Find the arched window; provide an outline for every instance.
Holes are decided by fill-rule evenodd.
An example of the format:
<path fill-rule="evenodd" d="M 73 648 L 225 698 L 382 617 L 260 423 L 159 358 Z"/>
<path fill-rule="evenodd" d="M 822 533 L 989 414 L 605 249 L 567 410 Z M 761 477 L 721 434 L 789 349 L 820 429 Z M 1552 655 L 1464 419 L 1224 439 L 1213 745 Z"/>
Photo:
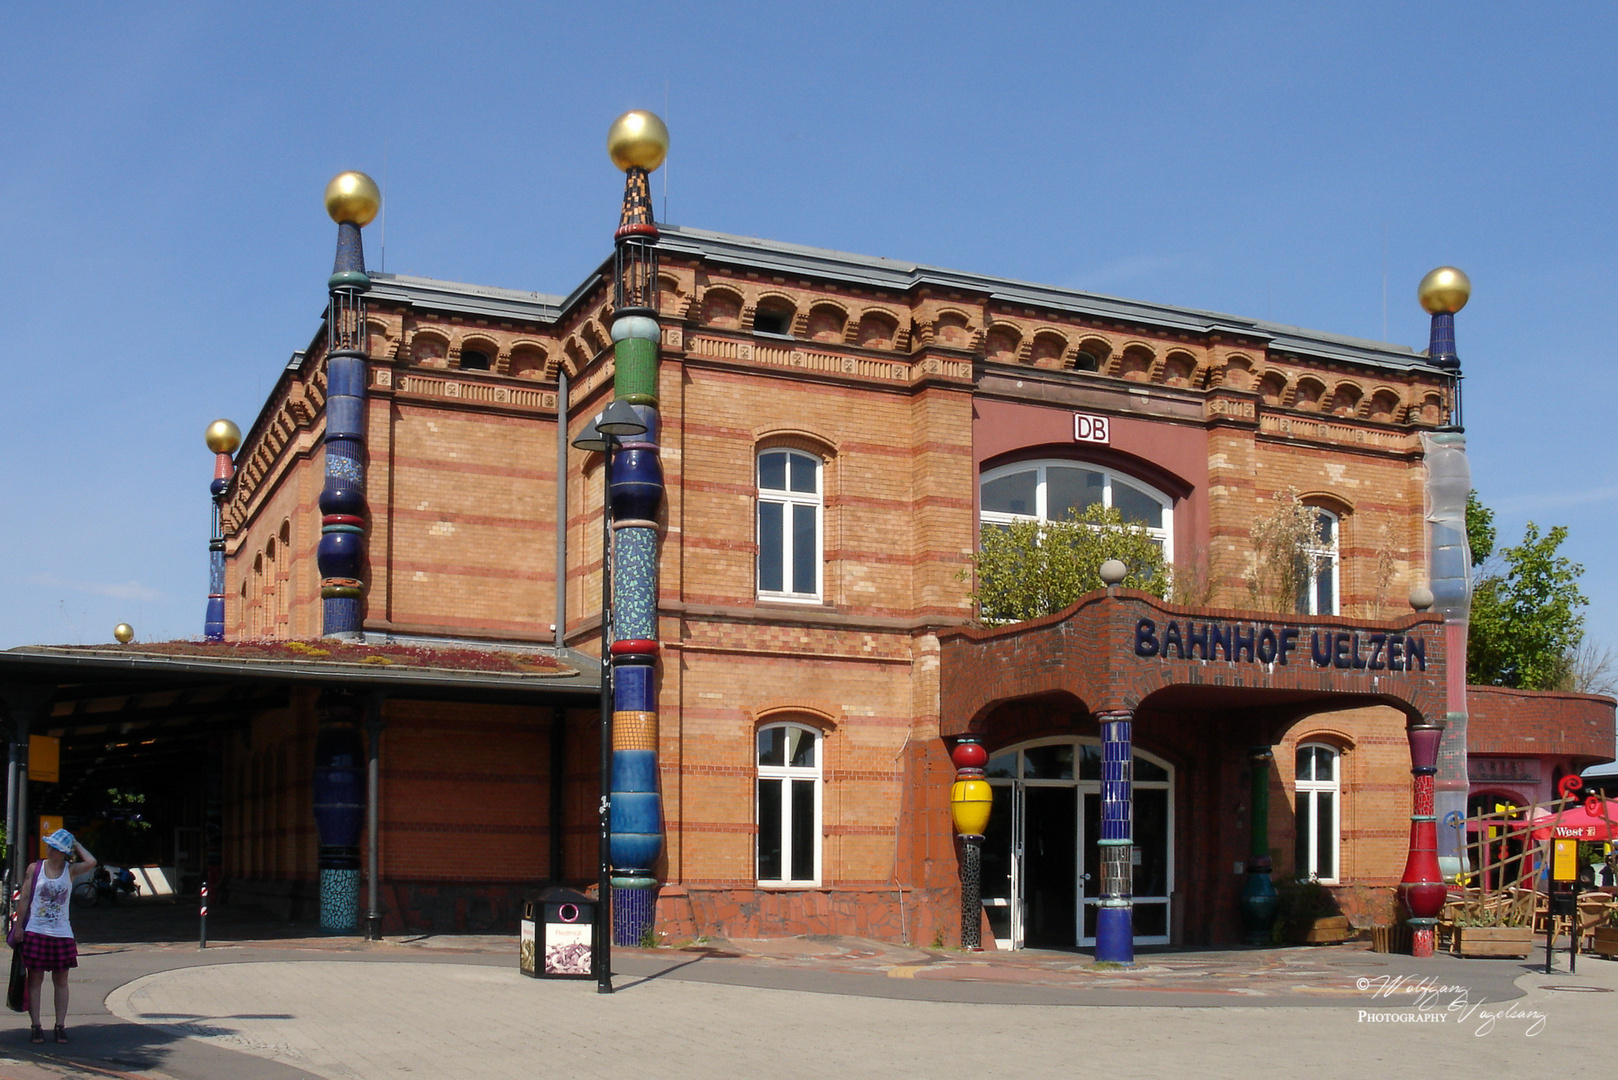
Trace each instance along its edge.
<path fill-rule="evenodd" d="M 822 736 L 817 730 L 800 724 L 784 723 L 762 727 L 757 734 L 756 822 L 757 826 L 756 870 L 758 883 L 772 885 L 813 886 L 820 882 L 822 776 Z"/>
<path fill-rule="evenodd" d="M 1334 883 L 1339 875 L 1339 851 L 1341 784 L 1340 777 L 1341 753 L 1335 746 L 1316 743 L 1308 743 L 1297 746 L 1295 777 L 1295 812 L 1296 826 L 1295 877 Z"/>
<path fill-rule="evenodd" d="M 1315 515 L 1315 524 L 1309 543 L 1302 549 L 1307 565 L 1297 611 L 1302 614 L 1319 615 L 1339 615 L 1339 540 L 1340 518 L 1334 513 L 1321 507 L 1311 507 Z"/>
<path fill-rule="evenodd" d="M 1166 562 L 1173 559 L 1172 499 L 1131 477 L 1100 466 L 1055 460 L 1015 463 L 984 472 L 980 487 L 980 520 L 983 525 L 1004 525 L 1019 520 L 1061 521 L 1078 515 L 1097 503 L 1118 510 L 1125 521 L 1143 525 L 1163 549 Z"/>
<path fill-rule="evenodd" d="M 757 459 L 757 590 L 760 597 L 818 603 L 822 594 L 823 463 L 818 457 L 802 451 L 779 449 L 760 452 Z"/>

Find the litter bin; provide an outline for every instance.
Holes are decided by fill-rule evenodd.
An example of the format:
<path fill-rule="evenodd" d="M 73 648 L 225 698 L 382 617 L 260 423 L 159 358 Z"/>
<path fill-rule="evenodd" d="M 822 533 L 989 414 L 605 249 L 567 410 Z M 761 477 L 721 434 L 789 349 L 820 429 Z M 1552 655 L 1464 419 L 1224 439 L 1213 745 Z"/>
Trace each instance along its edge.
<path fill-rule="evenodd" d="M 524 899 L 521 923 L 520 972 L 534 978 L 587 978 L 592 976 L 592 944 L 597 902 L 581 892 L 562 887 L 552 887 Z"/>

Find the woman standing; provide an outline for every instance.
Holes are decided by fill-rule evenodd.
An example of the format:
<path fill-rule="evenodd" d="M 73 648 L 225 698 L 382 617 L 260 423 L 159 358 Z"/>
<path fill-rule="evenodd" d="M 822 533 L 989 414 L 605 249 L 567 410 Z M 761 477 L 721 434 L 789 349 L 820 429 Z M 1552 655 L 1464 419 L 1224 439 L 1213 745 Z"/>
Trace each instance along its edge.
<path fill-rule="evenodd" d="M 46 860 L 34 862 L 26 873 L 18 909 L 24 914 L 21 950 L 23 964 L 27 970 L 28 1005 L 32 1024 L 30 1040 L 34 1043 L 45 1042 L 40 1020 L 41 993 L 45 972 L 52 974 L 55 1005 L 55 1042 L 62 1044 L 68 1041 L 65 1029 L 69 998 L 68 975 L 71 968 L 78 966 L 76 944 L 68 917 L 73 878 L 91 872 L 97 864 L 95 858 L 66 830 L 61 828 L 43 840 L 48 852 Z M 76 852 L 81 860 L 76 866 L 69 864 L 69 856 Z"/>

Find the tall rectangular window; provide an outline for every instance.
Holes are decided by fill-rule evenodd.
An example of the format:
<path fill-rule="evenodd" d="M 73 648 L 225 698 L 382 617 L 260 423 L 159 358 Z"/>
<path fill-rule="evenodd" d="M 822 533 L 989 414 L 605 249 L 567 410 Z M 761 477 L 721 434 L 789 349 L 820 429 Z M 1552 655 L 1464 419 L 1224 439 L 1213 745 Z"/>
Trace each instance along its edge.
<path fill-rule="evenodd" d="M 1296 754 L 1295 789 L 1296 825 L 1295 871 L 1297 878 L 1333 882 L 1338 879 L 1341 786 L 1339 777 L 1340 753 L 1334 747 L 1318 744 L 1298 746 Z"/>
<path fill-rule="evenodd" d="M 810 454 L 789 450 L 773 450 L 759 454 L 757 464 L 758 499 L 757 504 L 757 587 L 760 597 L 804 601 L 820 601 L 822 592 L 822 530 L 823 526 L 822 461 Z"/>
<path fill-rule="evenodd" d="M 760 884 L 811 886 L 819 883 L 821 842 L 821 735 L 813 729 L 798 724 L 778 724 L 760 729 L 757 739 L 756 811 L 757 817 L 757 876 Z"/>

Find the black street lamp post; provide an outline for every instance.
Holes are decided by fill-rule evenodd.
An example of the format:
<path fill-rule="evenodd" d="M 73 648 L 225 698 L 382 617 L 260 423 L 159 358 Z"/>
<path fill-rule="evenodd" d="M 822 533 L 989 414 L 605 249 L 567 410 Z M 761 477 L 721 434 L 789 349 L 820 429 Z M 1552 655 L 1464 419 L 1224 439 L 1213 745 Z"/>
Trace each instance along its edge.
<path fill-rule="evenodd" d="M 610 857 L 612 688 L 610 651 L 612 642 L 611 615 L 611 510 L 612 456 L 622 438 L 644 434 L 647 429 L 626 401 L 614 401 L 572 440 L 573 448 L 603 454 L 601 645 L 600 654 L 600 756 L 598 876 L 598 894 L 591 955 L 599 993 L 612 993 L 610 954 L 612 938 L 610 904 Z"/>

